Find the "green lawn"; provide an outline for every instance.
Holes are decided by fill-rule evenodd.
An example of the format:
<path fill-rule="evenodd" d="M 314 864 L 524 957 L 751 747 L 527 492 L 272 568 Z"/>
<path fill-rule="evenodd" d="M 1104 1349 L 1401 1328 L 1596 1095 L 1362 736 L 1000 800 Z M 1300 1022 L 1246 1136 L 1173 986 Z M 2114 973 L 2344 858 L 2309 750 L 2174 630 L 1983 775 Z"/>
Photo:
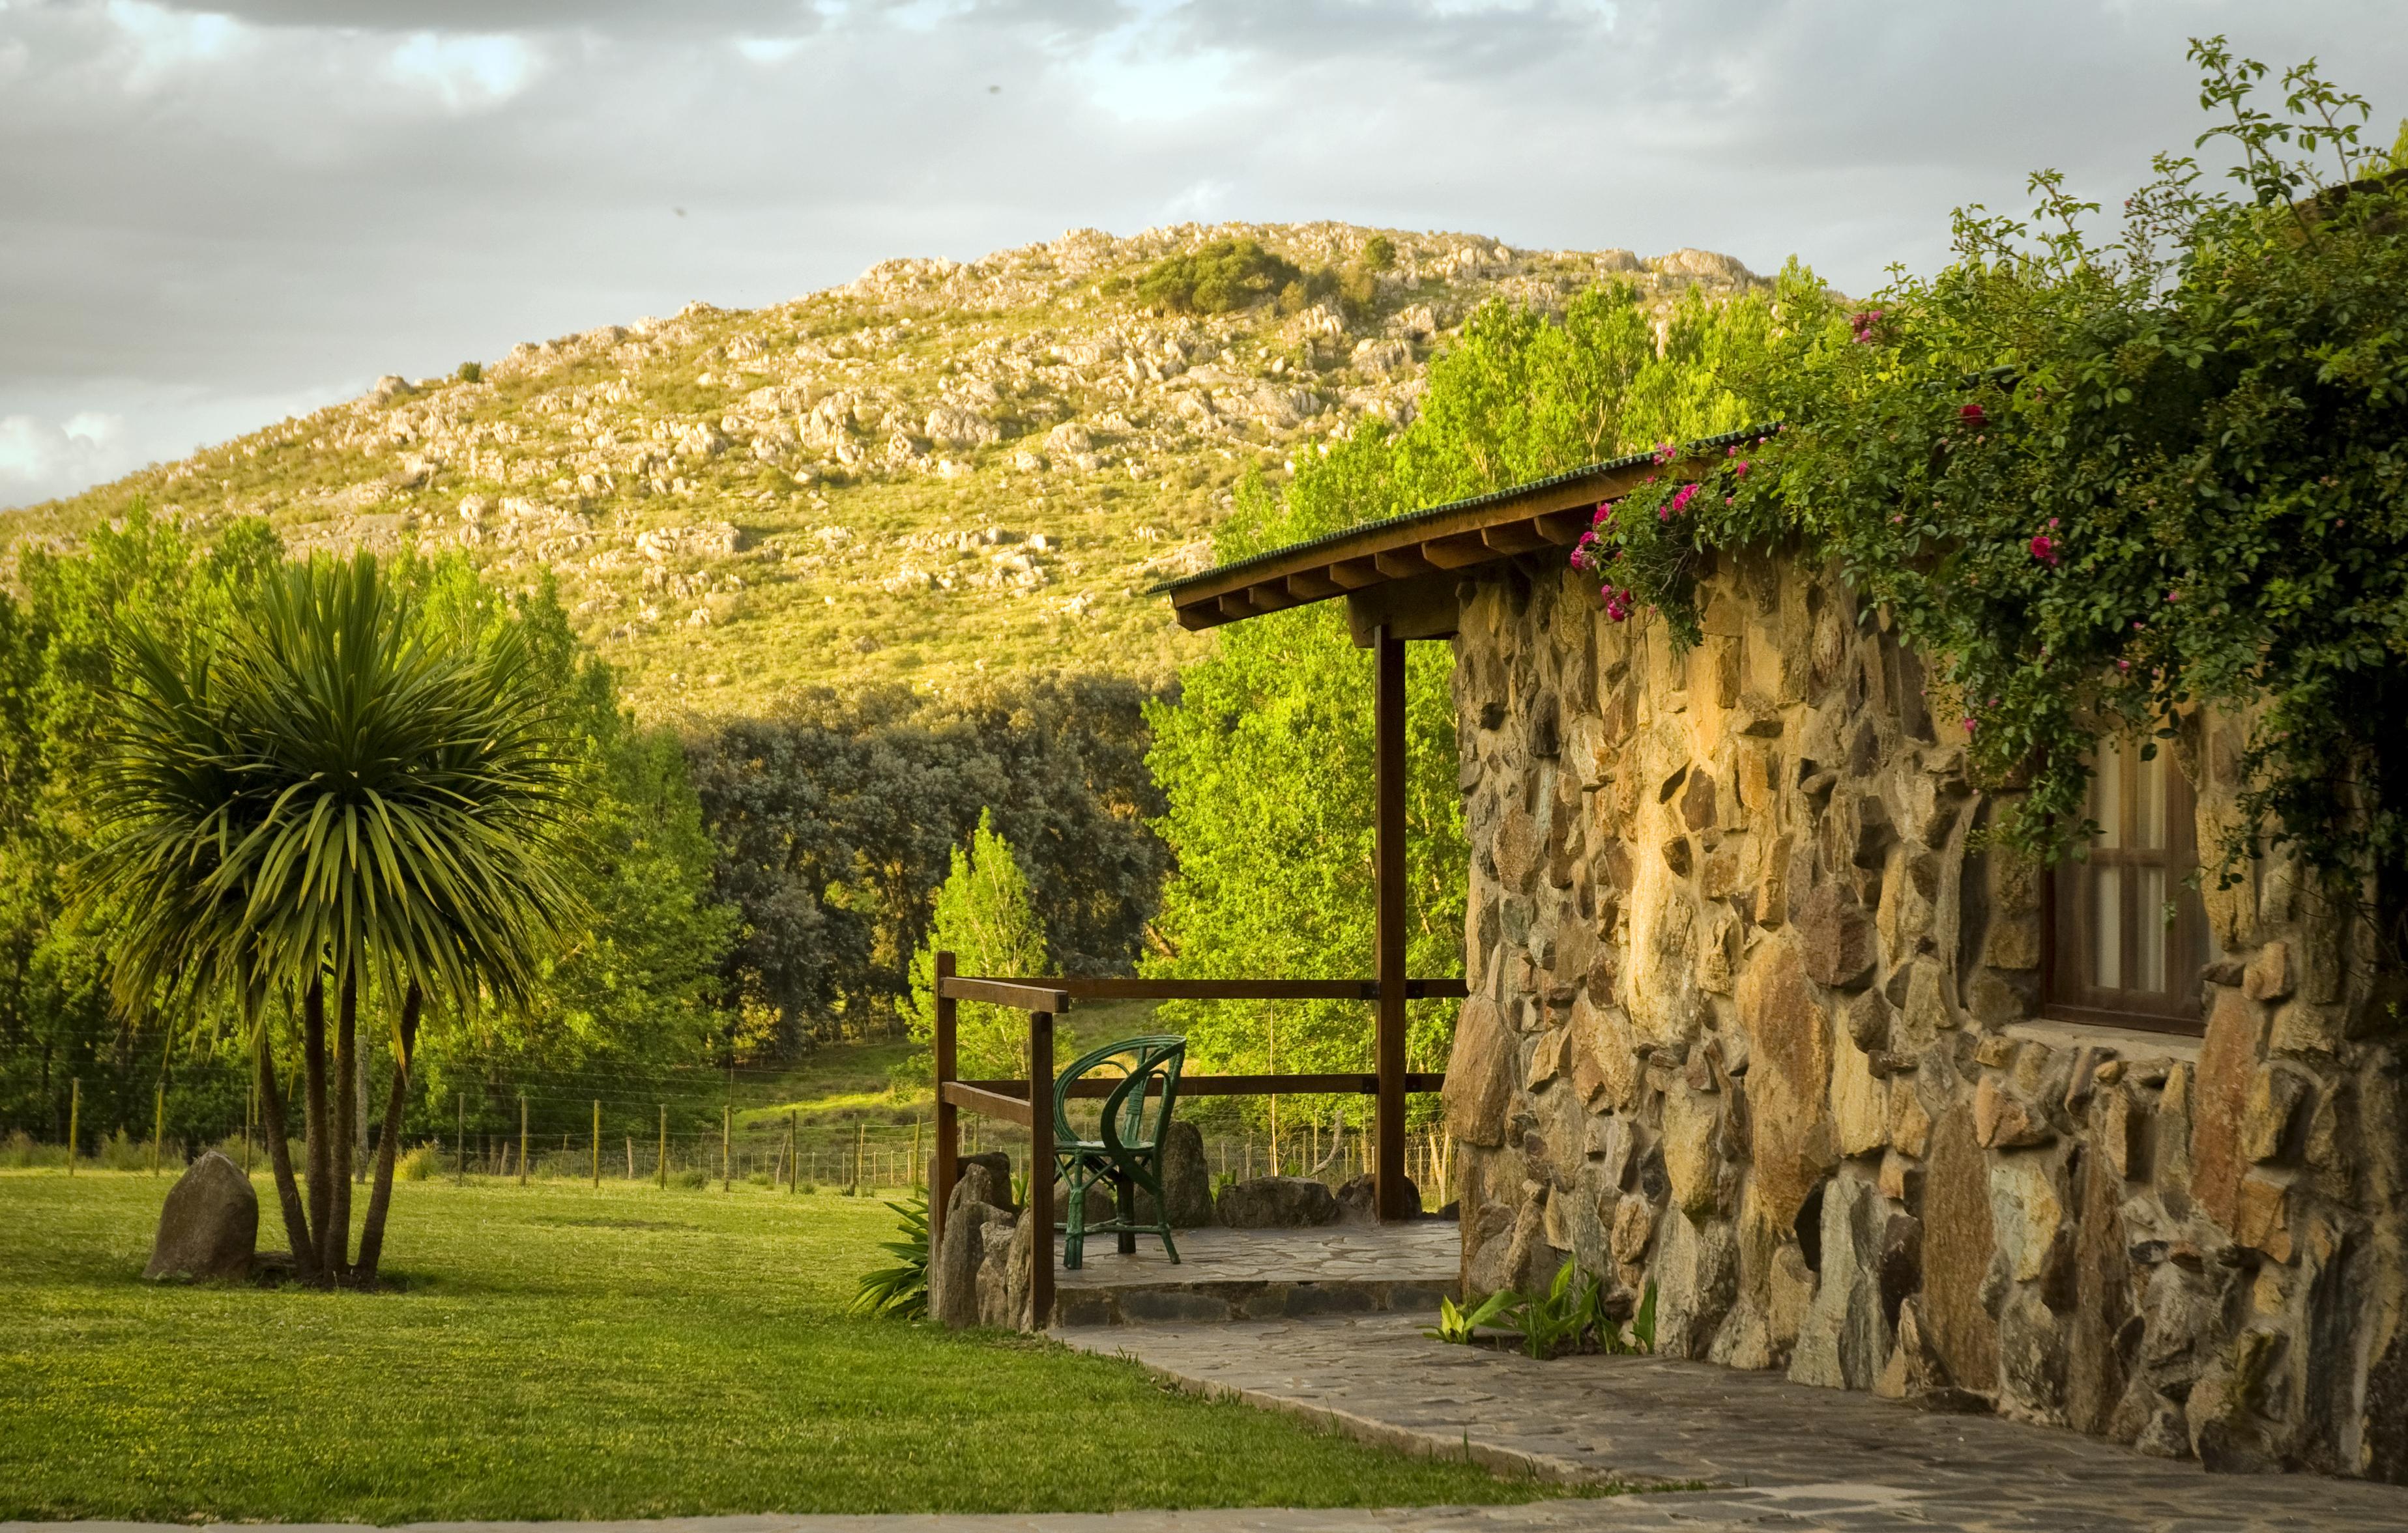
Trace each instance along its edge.
<path fill-rule="evenodd" d="M 15 1171 L 0 1182 L 0 1517 L 355 1521 L 620 1517 L 721 1512 L 1043 1512 L 1226 1505 L 1364 1506 L 1526 1500 L 1553 1488 L 1369 1448 L 1268 1412 L 1174 1393 L 1134 1368 L 1033 1340 L 847 1317 L 841 1306 L 893 1217 L 868 1199 L 626 1185 L 405 1183 L 396 1189 L 387 1266 L 408 1290 L 371 1296 L 230 1287 L 152 1287 L 137 1278 L 166 1181 L 136 1173 Z M 263 1235 L 280 1229 L 265 1177 Z"/>

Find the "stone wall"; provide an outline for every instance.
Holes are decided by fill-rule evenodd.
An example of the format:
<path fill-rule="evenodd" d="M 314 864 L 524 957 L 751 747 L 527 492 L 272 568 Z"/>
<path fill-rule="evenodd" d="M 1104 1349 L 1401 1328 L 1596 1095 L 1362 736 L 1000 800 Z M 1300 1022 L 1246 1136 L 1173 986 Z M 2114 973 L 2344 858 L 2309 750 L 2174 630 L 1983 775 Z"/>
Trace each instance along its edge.
<path fill-rule="evenodd" d="M 1458 1144 L 1466 1287 L 1541 1286 L 1567 1258 L 1632 1293 L 1657 1284 L 1662 1350 L 1811 1382 L 2069 1426 L 2225 1469 L 2298 1467 L 2408 1481 L 2408 1358 L 2401 1057 L 2379 1025 L 2359 935 L 2278 866 L 2206 898 L 2217 944 L 2203 1039 L 2089 1027 L 2039 1017 L 2042 873 L 1975 838 L 1998 804 L 1969 774 L 1953 712 L 1935 729 L 1919 662 L 1859 616 L 1838 581 L 1786 556 L 1723 555 L 1701 582 L 1704 644 L 1676 658 L 1659 618 L 1609 623 L 1585 582 L 1536 558 L 1464 583 L 1455 683 L 1471 868 L 1465 1005 L 1449 1069 L 1447 1116 Z M 2175 757 L 2197 789 L 2203 846 L 2229 808 L 2239 731 L 2191 719 Z"/>

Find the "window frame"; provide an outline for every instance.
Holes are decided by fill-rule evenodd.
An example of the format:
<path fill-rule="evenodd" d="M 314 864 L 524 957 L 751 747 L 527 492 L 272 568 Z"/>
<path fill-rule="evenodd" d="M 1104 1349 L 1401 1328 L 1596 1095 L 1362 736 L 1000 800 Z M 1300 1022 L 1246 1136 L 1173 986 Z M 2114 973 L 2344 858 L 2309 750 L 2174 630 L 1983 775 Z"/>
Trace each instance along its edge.
<path fill-rule="evenodd" d="M 2186 990 L 2169 990 L 2167 1004 L 2152 1008 L 2113 1004 L 2107 997 L 2143 996 L 2147 992 L 2088 986 L 2074 970 L 2093 927 L 2079 919 L 2089 876 L 2100 866 L 2096 848 L 2083 842 L 2081 857 L 2068 855 L 2048 871 L 2042 884 L 2042 1015 L 2061 1021 L 2197 1037 L 2205 1031 L 2202 971 L 2215 958 L 2202 904 L 2195 881 L 2200 865 L 2196 838 L 2196 790 L 2163 740 L 2143 733 L 2126 737 L 2127 749 L 2118 752 L 2119 767 L 2128 775 L 2118 785 L 2120 824 L 2114 866 L 2130 868 L 2162 866 L 2176 912 L 2167 957 L 2169 977 L 2186 969 L 2193 979 Z M 2133 790 L 2143 744 L 2156 744 L 2155 760 L 2163 762 L 2165 844 L 2156 860 L 2134 856 L 2132 829 L 2138 795 Z M 2120 938 L 2123 953 L 2137 953 L 2137 909 L 2127 895 Z M 2064 938 L 2076 935 L 2086 939 L 2068 953 Z"/>

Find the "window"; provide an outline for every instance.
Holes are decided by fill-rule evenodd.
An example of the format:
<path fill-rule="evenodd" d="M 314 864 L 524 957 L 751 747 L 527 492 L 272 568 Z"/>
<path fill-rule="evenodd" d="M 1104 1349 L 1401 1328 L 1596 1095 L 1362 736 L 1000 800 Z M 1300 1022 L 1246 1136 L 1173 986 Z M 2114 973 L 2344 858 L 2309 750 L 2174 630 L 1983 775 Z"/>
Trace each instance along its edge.
<path fill-rule="evenodd" d="M 2206 923 L 2199 893 L 2187 882 L 2197 867 L 2193 793 L 2162 747 L 2143 761 L 2138 741 L 2117 738 L 2100 742 L 2090 789 L 2088 817 L 2100 826 L 2084 859 L 2061 862 L 2052 881 L 2051 940 L 2045 962 L 2050 1013 L 2070 1018 L 2166 1030 L 2197 1031 L 2201 1024 L 2200 973 L 2208 959 Z"/>

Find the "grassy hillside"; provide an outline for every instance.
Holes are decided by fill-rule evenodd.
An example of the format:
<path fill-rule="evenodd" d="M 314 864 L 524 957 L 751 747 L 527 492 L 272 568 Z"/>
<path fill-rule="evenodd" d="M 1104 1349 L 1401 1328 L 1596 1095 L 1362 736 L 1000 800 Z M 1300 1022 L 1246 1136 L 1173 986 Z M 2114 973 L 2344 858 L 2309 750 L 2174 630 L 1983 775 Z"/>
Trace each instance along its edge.
<path fill-rule="evenodd" d="M 794 688 L 892 681 L 939 688 L 974 671 L 1062 665 L 1147 676 L 1168 673 L 1205 641 L 1181 633 L 1148 585 L 1208 562 L 1210 530 L 1251 465 L 1274 474 L 1369 420 L 1409 421 L 1429 351 L 1481 301 L 1498 294 L 1543 305 L 1610 276 L 1634 281 L 1665 304 L 1692 282 L 1733 290 L 1755 279 L 1728 258 L 1687 251 L 1642 263 L 1627 251 L 1515 251 L 1476 236 L 1385 233 L 1341 224 L 1180 226 L 1121 239 L 1086 230 L 971 262 L 890 260 L 852 283 L 754 312 L 692 305 L 678 314 L 526 345 L 447 380 L 382 380 L 369 394 L 68 499 L 0 515 L 0 580 L 27 539 L 64 546 L 139 501 L 205 526 L 230 515 L 265 514 L 295 547 L 458 547 L 507 575 L 553 571 L 593 645 L 623 668 L 638 707 L 651 716 L 757 712 Z M 1165 284 L 1163 262 L 1232 239 L 1254 239 L 1308 279 L 1253 292 L 1226 283 Z"/>

